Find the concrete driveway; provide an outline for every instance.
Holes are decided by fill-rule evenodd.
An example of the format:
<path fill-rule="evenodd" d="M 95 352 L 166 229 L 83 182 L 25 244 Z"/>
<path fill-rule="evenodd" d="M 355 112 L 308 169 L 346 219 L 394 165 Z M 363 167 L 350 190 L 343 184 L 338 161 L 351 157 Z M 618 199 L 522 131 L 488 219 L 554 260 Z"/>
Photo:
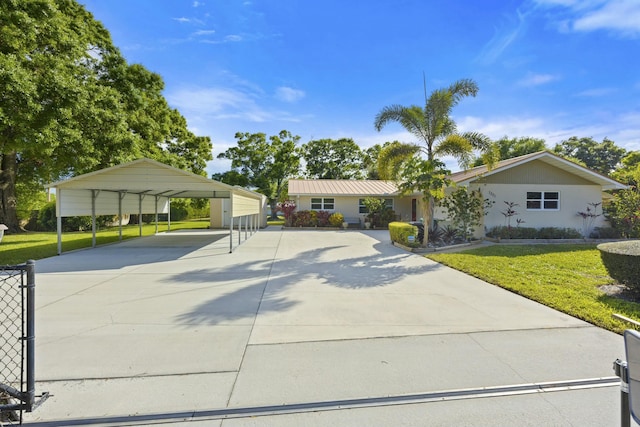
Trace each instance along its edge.
<path fill-rule="evenodd" d="M 106 425 L 156 425 L 172 423 L 196 426 L 439 426 L 554 425 L 599 426 L 619 424 L 619 387 L 612 370 L 613 360 L 624 357 L 623 338 L 391 245 L 386 231 L 286 231 L 270 228 L 260 231 L 230 254 L 227 231 L 173 232 L 37 261 L 36 391 L 48 391 L 54 395 L 32 414 L 25 414 L 29 426 Z"/>

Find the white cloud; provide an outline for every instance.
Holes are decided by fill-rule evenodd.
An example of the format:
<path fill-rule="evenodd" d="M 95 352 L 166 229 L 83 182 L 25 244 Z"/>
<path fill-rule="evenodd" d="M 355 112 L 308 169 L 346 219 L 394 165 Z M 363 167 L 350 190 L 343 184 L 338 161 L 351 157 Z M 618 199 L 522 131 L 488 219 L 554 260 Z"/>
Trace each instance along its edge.
<path fill-rule="evenodd" d="M 640 3 L 636 0 L 613 0 L 606 3 L 602 8 L 588 12 L 579 18 L 575 20 L 573 28 L 578 31 L 590 31 L 603 29 L 608 30 L 612 30 L 626 36 L 636 37 L 640 35 Z"/>
<path fill-rule="evenodd" d="M 594 89 L 589 89 L 578 93 L 574 96 L 583 97 L 600 97 L 609 95 L 617 91 L 615 88 L 592 88 Z"/>
<path fill-rule="evenodd" d="M 569 31 L 588 32 L 600 30 L 608 30 L 621 36 L 635 38 L 640 37 L 640 2 L 636 0 L 542 0 L 536 0 L 536 4 L 543 7 L 558 8 L 566 8 L 572 16 L 564 17 L 556 22 L 560 31 Z"/>
<path fill-rule="evenodd" d="M 538 74 L 530 73 L 525 77 L 517 83 L 522 86 L 537 86 L 541 85 L 546 84 L 559 79 L 559 77 L 555 75 L 549 74 Z"/>
<path fill-rule="evenodd" d="M 191 22 L 191 19 L 184 17 L 180 17 L 178 18 L 174 18 L 172 19 L 180 23 L 187 23 Z"/>
<path fill-rule="evenodd" d="M 194 1 L 192 5 L 193 5 L 194 8 L 201 7 L 199 6 L 204 6 L 204 3 L 196 0 L 197 1 Z"/>
<path fill-rule="evenodd" d="M 491 64 L 497 60 L 502 54 L 506 50 L 526 31 L 526 14 L 522 13 L 518 10 L 515 17 L 511 17 L 509 22 L 501 28 L 496 29 L 495 33 L 491 40 L 485 44 L 477 59 L 481 63 L 487 65 Z"/>
<path fill-rule="evenodd" d="M 582 123 L 577 120 L 573 123 L 571 115 L 540 117 L 522 117 L 516 116 L 487 118 L 472 116 L 466 116 L 456 120 L 459 132 L 474 131 L 482 133 L 495 140 L 504 136 L 515 137 L 521 137 L 525 136 L 544 139 L 548 148 L 552 148 L 556 144 L 573 136 L 584 137 L 592 137 L 597 140 L 601 140 L 606 137 L 612 140 L 619 146 L 629 150 L 640 149 L 640 129 L 636 126 L 640 119 L 640 113 L 630 113 L 625 115 L 609 117 L 601 121 L 592 121 L 587 124 Z"/>
<path fill-rule="evenodd" d="M 219 44 L 230 43 L 239 42 L 243 41 L 243 37 L 240 35 L 228 35 L 223 38 L 224 39 L 218 40 L 213 40 L 207 39 L 201 40 L 201 42 L 209 44 Z"/>
<path fill-rule="evenodd" d="M 303 115 L 295 115 L 287 111 L 270 109 L 262 104 L 269 105 L 261 91 L 249 91 L 244 89 L 220 87 L 197 88 L 183 88 L 167 94 L 167 98 L 171 106 L 179 109 L 187 119 L 192 119 L 198 123 L 205 123 L 214 120 L 227 120 L 234 119 L 251 123 L 282 122 L 296 123 L 309 116 Z"/>
<path fill-rule="evenodd" d="M 214 30 L 200 30 L 193 33 L 193 35 L 198 36 L 202 36 L 215 34 L 217 32 Z"/>
<path fill-rule="evenodd" d="M 305 93 L 304 91 L 284 86 L 276 88 L 276 96 L 278 99 L 286 102 L 293 103 L 305 97 Z"/>

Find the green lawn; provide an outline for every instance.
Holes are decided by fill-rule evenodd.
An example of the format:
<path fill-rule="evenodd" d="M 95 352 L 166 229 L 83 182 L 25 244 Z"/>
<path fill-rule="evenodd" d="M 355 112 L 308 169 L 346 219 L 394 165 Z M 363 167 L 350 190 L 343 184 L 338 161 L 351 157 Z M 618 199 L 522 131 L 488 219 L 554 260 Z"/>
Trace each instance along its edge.
<path fill-rule="evenodd" d="M 429 254 L 428 258 L 469 274 L 548 306 L 606 329 L 619 333 L 631 325 L 611 317 L 614 312 L 636 320 L 640 320 L 640 304 L 621 300 L 606 295 L 597 286 L 615 283 L 607 274 L 601 261 L 599 252 L 594 245 L 551 244 L 547 245 L 497 245 L 456 253 Z"/>
<path fill-rule="evenodd" d="M 11 235 L 5 235 L 0 244 L 0 265 L 10 265 L 22 263 L 29 259 L 35 260 L 57 255 L 57 232 L 28 232 Z M 92 246 L 92 234 L 90 230 L 84 232 L 66 232 L 62 234 L 62 246 L 63 252 Z M 119 241 L 119 227 L 107 228 L 96 233 L 96 241 L 98 245 Z M 179 221 L 171 222 L 171 230 L 186 229 L 200 229 L 209 227 L 209 219 L 201 220 Z M 139 237 L 139 225 L 123 226 L 123 239 Z M 155 224 L 143 225 L 142 236 L 154 235 L 155 231 Z M 158 232 L 167 231 L 167 222 L 158 224 Z"/>

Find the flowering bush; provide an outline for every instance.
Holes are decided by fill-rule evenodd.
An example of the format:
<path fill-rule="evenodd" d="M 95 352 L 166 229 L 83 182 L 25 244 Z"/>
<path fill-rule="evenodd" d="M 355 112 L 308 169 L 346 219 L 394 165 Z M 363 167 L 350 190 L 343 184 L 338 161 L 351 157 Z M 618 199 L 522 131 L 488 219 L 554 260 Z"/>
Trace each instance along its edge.
<path fill-rule="evenodd" d="M 331 213 L 327 211 L 321 210 L 316 212 L 317 225 L 320 227 L 325 227 L 329 225 L 329 219 L 331 215 Z"/>
<path fill-rule="evenodd" d="M 303 210 L 294 213 L 292 217 L 292 227 L 310 227 L 315 225 L 313 221 L 313 211 Z"/>
<path fill-rule="evenodd" d="M 344 221 L 344 215 L 341 213 L 337 212 L 330 215 L 329 220 L 330 225 L 336 227 L 341 227 L 341 226 Z"/>
<path fill-rule="evenodd" d="M 285 225 L 290 226 L 291 226 L 292 222 L 292 217 L 296 208 L 296 205 L 294 201 L 286 201 L 278 204 L 278 210 L 282 211 L 285 219 Z"/>

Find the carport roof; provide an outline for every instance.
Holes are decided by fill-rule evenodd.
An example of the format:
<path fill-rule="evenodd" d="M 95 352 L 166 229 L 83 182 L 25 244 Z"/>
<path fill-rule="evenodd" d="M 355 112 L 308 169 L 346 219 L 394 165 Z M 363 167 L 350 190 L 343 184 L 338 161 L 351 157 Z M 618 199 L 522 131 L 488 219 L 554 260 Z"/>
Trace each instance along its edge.
<path fill-rule="evenodd" d="M 263 198 L 261 194 L 236 186 L 232 186 L 146 158 L 142 158 L 131 162 L 118 165 L 97 171 L 81 175 L 65 180 L 52 183 L 45 186 L 46 188 L 67 189 L 82 189 L 108 191 L 159 196 L 171 198 L 230 198 L 232 192 L 256 199 Z"/>

